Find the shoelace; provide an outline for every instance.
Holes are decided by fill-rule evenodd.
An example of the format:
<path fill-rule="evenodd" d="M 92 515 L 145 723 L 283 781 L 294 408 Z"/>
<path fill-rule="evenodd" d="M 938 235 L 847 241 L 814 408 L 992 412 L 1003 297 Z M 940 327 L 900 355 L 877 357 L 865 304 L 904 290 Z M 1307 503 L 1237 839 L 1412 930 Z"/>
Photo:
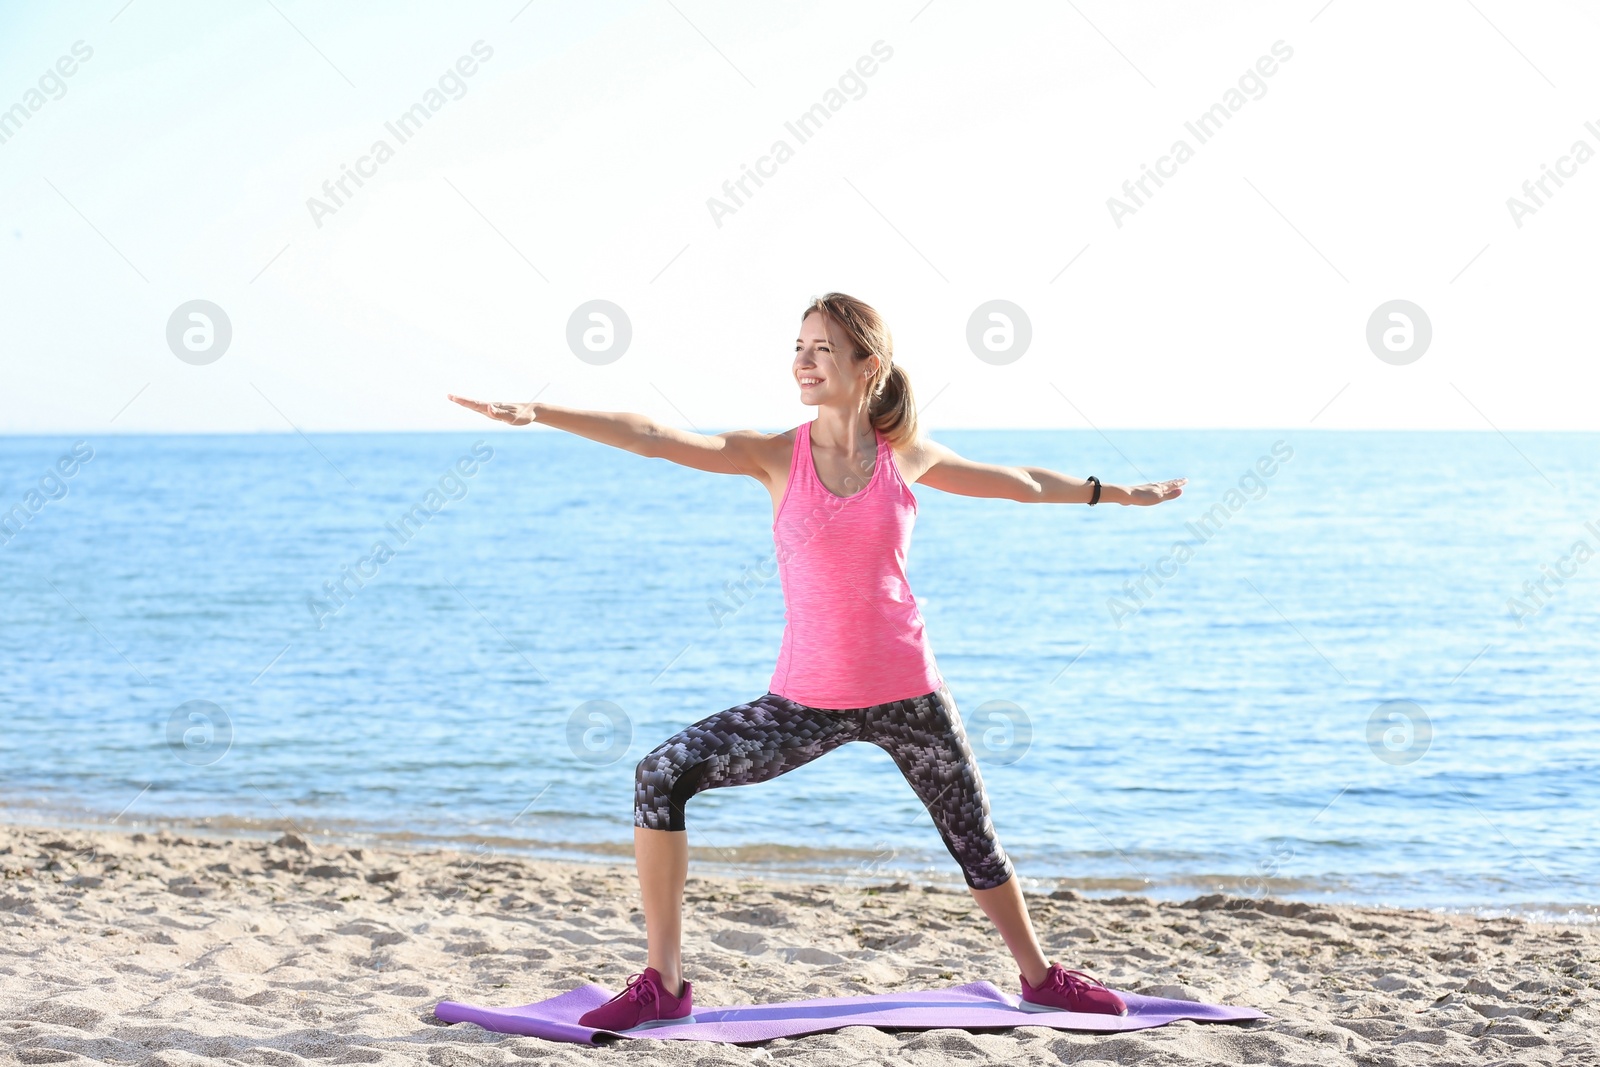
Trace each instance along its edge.
<path fill-rule="evenodd" d="M 645 981 L 645 975 L 641 972 L 629 976 L 624 989 L 610 998 L 611 1003 L 626 998 L 633 1001 L 646 1003 L 653 1002 L 657 997 L 652 983 Z"/>
<path fill-rule="evenodd" d="M 642 1003 L 654 1002 L 657 998 L 654 982 L 647 979 L 644 974 L 640 972 L 629 976 L 625 990 L 618 994 L 618 998 L 625 995 L 629 1000 Z"/>
<path fill-rule="evenodd" d="M 1055 968 L 1050 971 L 1047 977 L 1047 984 L 1053 988 L 1064 990 L 1069 987 L 1076 992 L 1087 992 L 1090 987 L 1097 986 L 1104 987 L 1104 983 L 1082 971 L 1060 968 Z"/>

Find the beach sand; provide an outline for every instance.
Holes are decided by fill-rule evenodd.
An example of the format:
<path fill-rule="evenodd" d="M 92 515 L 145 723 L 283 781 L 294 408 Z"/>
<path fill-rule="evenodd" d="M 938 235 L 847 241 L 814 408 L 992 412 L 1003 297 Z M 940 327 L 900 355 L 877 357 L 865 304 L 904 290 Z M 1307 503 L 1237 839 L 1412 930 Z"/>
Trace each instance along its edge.
<path fill-rule="evenodd" d="M 645 962 L 643 927 L 632 864 L 587 865 L 464 852 L 345 847 L 322 839 L 258 839 L 0 826 L 0 1062 L 170 1064 L 418 1063 L 444 1066 L 530 1062 L 560 1064 L 643 1057 L 652 1063 L 937 1064 L 1600 1064 L 1600 932 L 1593 926 L 1214 896 L 1177 903 L 1030 894 L 1030 907 L 1049 956 L 1127 991 L 1257 1006 L 1275 1018 L 1243 1024 L 1180 1024 L 1122 1035 L 1067 1033 L 1027 1025 L 1005 1032 L 844 1030 L 747 1046 L 639 1039 L 585 1047 L 438 1024 L 430 1010 L 441 999 L 505 1005 L 528 1003 L 594 981 L 615 989 Z M 964 890 L 900 883 L 844 888 L 811 882 L 703 875 L 691 867 L 685 921 L 687 972 L 701 1006 L 946 986 L 984 979 L 1016 992 L 1016 972 L 996 933 Z"/>

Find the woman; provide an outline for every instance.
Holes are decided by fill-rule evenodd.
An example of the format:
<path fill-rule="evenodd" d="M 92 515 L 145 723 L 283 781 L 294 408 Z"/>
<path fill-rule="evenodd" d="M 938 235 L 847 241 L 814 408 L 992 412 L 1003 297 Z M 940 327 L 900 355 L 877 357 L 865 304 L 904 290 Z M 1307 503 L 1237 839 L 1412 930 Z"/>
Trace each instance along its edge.
<path fill-rule="evenodd" d="M 754 477 L 771 493 L 786 624 L 771 687 L 761 697 L 707 717 L 661 743 L 637 764 L 634 811 L 636 859 L 647 929 L 648 965 L 616 997 L 581 1017 L 581 1024 L 613 1031 L 690 1019 L 693 988 L 681 975 L 681 913 L 688 854 L 683 805 L 701 790 L 770 780 L 853 740 L 885 748 L 926 807 L 965 880 L 1019 965 L 1023 1003 L 1033 1009 L 1126 1014 L 1122 999 L 1091 977 L 1045 960 L 1011 865 L 995 833 L 982 780 L 953 698 L 939 675 L 904 568 L 917 504 L 909 485 L 919 483 L 952 493 L 1027 502 L 1153 504 L 1179 496 L 1185 478 L 1127 488 L 1069 477 L 1046 469 L 976 463 L 920 435 L 907 372 L 893 364 L 892 335 L 874 308 L 845 294 L 829 293 L 806 308 L 791 370 L 803 402 L 819 409 L 815 420 L 782 433 L 734 431 L 708 436 L 663 426 L 642 415 L 579 410 L 538 403 L 487 403 L 450 396 L 457 403 L 514 426 L 536 421 L 649 457 L 663 458 L 695 469 Z"/>

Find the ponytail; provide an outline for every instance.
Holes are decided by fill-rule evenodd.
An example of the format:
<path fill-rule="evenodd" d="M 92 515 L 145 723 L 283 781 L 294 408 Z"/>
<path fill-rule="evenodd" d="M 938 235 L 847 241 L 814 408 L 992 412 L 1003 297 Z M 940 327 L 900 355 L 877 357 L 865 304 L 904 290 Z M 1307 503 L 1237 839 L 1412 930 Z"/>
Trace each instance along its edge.
<path fill-rule="evenodd" d="M 901 367 L 891 363 L 888 374 L 879 376 L 878 389 L 869 406 L 869 418 L 875 427 L 897 445 L 905 445 L 917 437 L 917 415 L 912 386 L 907 372 Z"/>

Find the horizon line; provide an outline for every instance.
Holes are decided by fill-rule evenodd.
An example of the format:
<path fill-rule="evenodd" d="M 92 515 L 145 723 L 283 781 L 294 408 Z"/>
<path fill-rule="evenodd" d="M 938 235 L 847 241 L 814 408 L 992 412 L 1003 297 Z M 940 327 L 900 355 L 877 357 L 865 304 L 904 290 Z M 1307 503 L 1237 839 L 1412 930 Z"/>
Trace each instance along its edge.
<path fill-rule="evenodd" d="M 1510 434 L 1600 434 L 1600 429 L 1549 428 L 1531 429 L 1384 427 L 1193 426 L 1181 427 L 1123 426 L 1087 427 L 1039 426 L 947 426 L 931 432 L 1057 432 L 1099 435 L 1106 431 L 1129 433 L 1213 433 L 1274 432 L 1299 434 L 1312 433 L 1352 433 L 1475 434 L 1481 435 Z M 249 430 L 104 430 L 68 429 L 48 431 L 0 432 L 0 440 L 84 436 L 162 437 L 166 436 L 221 437 L 231 436 L 364 435 L 428 434 L 450 435 L 490 432 L 501 433 L 532 430 L 542 433 L 556 433 L 591 440 L 573 431 L 530 423 L 524 426 L 467 430 L 432 428 L 288 430 L 267 429 Z M 692 432 L 711 434 L 742 429 L 763 430 L 758 426 L 746 425 Z M 784 426 L 764 432 L 782 432 L 793 427 Z"/>

